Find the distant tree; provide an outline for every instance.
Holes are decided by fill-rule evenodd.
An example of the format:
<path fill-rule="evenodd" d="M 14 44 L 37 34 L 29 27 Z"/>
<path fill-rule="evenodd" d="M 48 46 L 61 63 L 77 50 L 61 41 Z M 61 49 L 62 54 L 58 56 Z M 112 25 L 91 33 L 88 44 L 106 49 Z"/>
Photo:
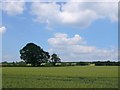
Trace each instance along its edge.
<path fill-rule="evenodd" d="M 9 64 L 7 63 L 9 62 L 6 61 L 2 62 L 2 64 Z"/>
<path fill-rule="evenodd" d="M 13 60 L 12 64 L 16 64 Z"/>
<path fill-rule="evenodd" d="M 21 54 L 20 58 L 24 60 L 27 64 L 32 64 L 32 66 L 38 66 L 43 62 L 47 62 L 50 57 L 49 53 L 45 51 L 39 46 L 35 45 L 37 44 L 32 43 L 28 43 L 27 45 L 20 50 L 20 54 Z"/>
<path fill-rule="evenodd" d="M 61 59 L 56 55 L 58 54 L 52 54 L 51 56 L 51 60 L 53 64 L 54 67 L 57 62 L 61 62 Z"/>
<path fill-rule="evenodd" d="M 18 62 L 18 64 L 27 64 L 23 61 L 19 61 L 21 62 Z"/>

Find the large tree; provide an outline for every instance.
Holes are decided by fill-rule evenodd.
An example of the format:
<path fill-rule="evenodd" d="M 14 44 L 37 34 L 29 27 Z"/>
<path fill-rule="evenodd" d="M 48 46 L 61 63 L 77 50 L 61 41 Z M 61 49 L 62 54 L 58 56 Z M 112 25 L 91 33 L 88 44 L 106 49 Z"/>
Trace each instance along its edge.
<path fill-rule="evenodd" d="M 43 50 L 41 47 L 36 45 L 37 44 L 32 43 L 28 43 L 27 45 L 20 50 L 20 54 L 21 54 L 20 58 L 24 60 L 27 64 L 32 64 L 33 66 L 37 66 L 44 62 L 47 62 L 50 57 L 49 53 Z"/>
<path fill-rule="evenodd" d="M 61 62 L 61 59 L 57 56 L 58 55 L 54 53 L 54 54 L 51 55 L 51 59 L 54 66 L 56 66 L 54 65 L 58 62 Z"/>

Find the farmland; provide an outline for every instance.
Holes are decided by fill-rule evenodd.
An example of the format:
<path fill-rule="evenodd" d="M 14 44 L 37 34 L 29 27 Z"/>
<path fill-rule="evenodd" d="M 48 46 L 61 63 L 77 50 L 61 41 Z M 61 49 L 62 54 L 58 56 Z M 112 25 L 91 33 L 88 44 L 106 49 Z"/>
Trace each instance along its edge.
<path fill-rule="evenodd" d="M 118 66 L 68 66 L 64 67 L 3 67 L 2 70 L 2 80 L 3 78 L 2 87 L 5 88 L 117 88 L 118 86 Z"/>

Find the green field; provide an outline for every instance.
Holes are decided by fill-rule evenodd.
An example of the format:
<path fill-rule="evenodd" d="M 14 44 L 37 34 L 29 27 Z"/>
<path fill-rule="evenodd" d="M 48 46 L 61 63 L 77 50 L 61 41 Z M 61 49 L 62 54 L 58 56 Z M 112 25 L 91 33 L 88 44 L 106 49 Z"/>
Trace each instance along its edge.
<path fill-rule="evenodd" d="M 70 67 L 3 67 L 2 70 L 2 76 L 3 74 L 2 80 L 3 78 L 2 87 L 5 88 L 117 88 L 118 86 L 118 67 L 116 66 L 72 66 Z"/>

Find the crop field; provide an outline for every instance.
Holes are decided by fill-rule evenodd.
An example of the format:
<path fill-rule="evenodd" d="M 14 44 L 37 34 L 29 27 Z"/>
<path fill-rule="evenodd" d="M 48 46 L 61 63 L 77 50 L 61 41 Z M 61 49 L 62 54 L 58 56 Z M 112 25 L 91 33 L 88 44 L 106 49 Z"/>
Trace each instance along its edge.
<path fill-rule="evenodd" d="M 66 67 L 3 67 L 2 70 L 2 87 L 5 88 L 117 88 L 118 86 L 118 67 L 116 66 L 68 66 Z"/>

